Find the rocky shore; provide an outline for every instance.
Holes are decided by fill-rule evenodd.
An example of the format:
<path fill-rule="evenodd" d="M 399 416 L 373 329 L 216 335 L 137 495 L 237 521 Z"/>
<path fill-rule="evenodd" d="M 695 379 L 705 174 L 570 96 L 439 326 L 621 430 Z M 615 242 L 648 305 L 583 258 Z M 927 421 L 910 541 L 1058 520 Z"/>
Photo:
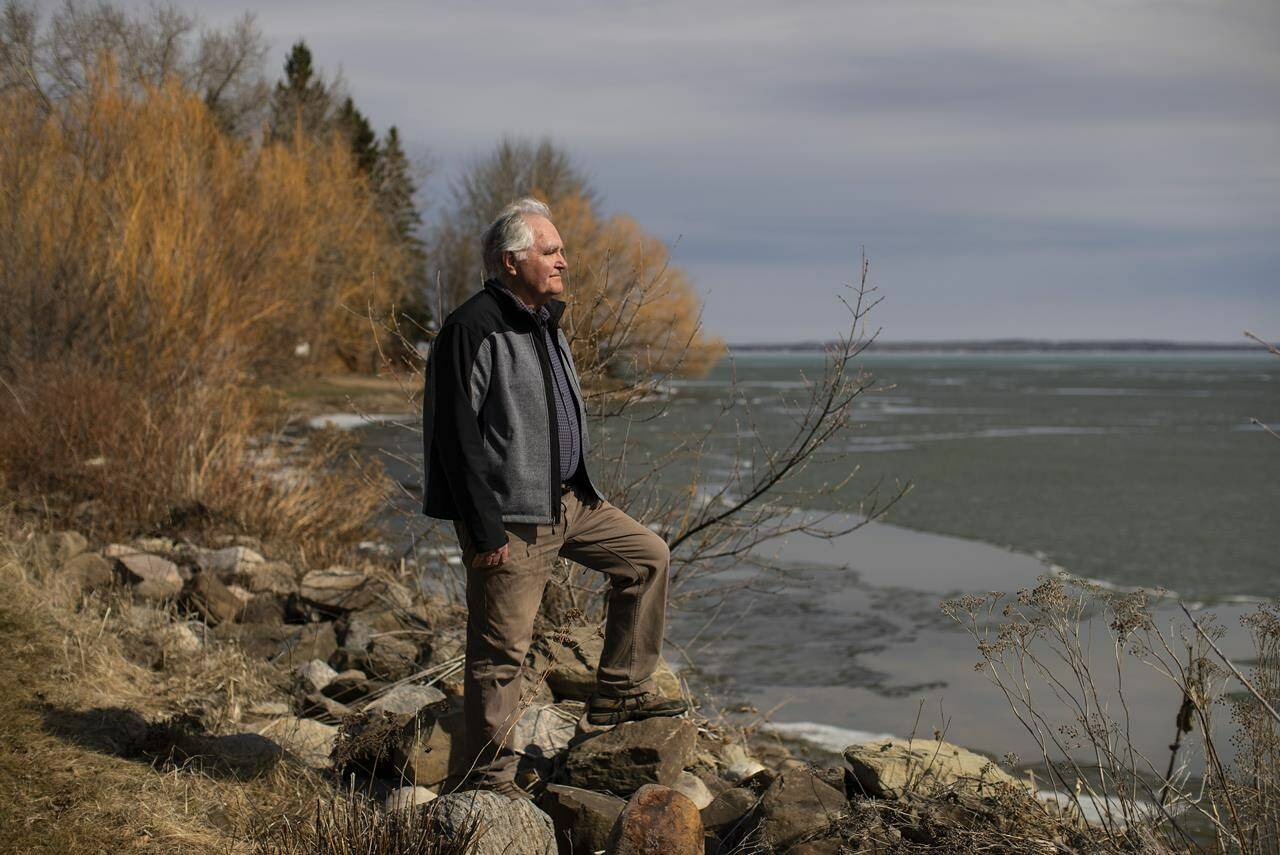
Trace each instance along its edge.
<path fill-rule="evenodd" d="M 985 758 L 939 740 L 883 740 L 847 747 L 842 767 L 814 767 L 792 756 L 776 741 L 753 739 L 698 715 L 592 728 L 583 716 L 603 638 L 595 625 L 557 626 L 542 619 L 526 665 L 524 712 L 512 735 L 521 783 L 536 796 L 532 802 L 449 788 L 459 774 L 464 613 L 456 606 L 430 598 L 396 568 L 368 560 L 358 566 L 309 567 L 276 559 L 253 539 L 228 537 L 204 545 L 163 537 L 97 545 L 73 531 L 29 532 L 13 548 L 15 563 L 48 568 L 34 575 L 119 639 L 121 652 L 133 664 L 154 673 L 210 674 L 234 660 L 245 676 L 237 680 L 192 681 L 190 695 L 167 704 L 183 712 L 157 718 L 154 711 L 113 708 L 107 738 L 94 744 L 118 756 L 148 760 L 159 774 L 170 769 L 246 782 L 294 770 L 330 781 L 331 799 L 354 801 L 392 825 L 413 820 L 435 839 L 479 853 L 818 853 L 932 850 L 1060 851 L 1071 848 L 1074 825 L 1035 800 L 1031 787 Z M 296 849 L 283 848 L 277 831 L 271 851 L 401 851 L 396 849 L 336 848 L 299 834 Z M 660 692 L 688 694 L 677 674 L 664 665 L 657 677 Z"/>

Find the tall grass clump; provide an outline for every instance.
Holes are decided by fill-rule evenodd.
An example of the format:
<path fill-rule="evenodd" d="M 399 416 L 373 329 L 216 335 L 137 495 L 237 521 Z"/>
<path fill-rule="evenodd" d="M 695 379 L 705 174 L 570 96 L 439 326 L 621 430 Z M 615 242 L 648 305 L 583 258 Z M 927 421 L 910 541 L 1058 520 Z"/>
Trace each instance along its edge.
<path fill-rule="evenodd" d="M 0 97 L 0 274 L 0 484 L 19 497 L 45 496 L 56 513 L 92 510 L 87 523 L 104 534 L 154 529 L 178 519 L 235 521 L 241 527 L 278 530 L 300 520 L 319 530 L 349 531 L 371 503 L 356 495 L 356 512 L 333 499 L 331 483 L 324 497 L 304 495 L 319 483 L 290 467 L 270 478 L 250 472 L 272 409 L 261 384 L 301 370 L 367 364 L 376 343 L 353 309 L 392 303 L 406 257 L 376 207 L 375 196 L 343 139 L 296 136 L 288 142 L 254 142 L 225 133 L 200 97 L 174 80 L 140 87 L 121 84 L 107 57 L 86 85 L 59 100 L 17 88 Z"/>

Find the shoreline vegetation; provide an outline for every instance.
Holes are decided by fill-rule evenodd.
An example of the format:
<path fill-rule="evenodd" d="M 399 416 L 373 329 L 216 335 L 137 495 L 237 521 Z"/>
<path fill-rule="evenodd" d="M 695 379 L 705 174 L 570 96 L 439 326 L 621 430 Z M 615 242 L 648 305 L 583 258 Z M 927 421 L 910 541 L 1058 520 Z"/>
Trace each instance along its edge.
<path fill-rule="evenodd" d="M 420 339 L 475 280 L 470 237 L 499 203 L 536 191 L 550 203 L 580 272 L 566 318 L 594 422 L 662 416 L 661 382 L 707 370 L 725 346 L 702 330 L 696 293 L 660 243 L 627 216 L 604 217 L 582 171 L 551 143 L 505 140 L 453 189 L 446 216 L 424 239 L 408 162 L 394 127 L 381 136 L 299 41 L 274 88 L 262 74 L 263 40 L 248 17 L 224 32 L 163 6 L 132 16 L 109 5 L 65 4 L 46 26 L 34 5 L 8 0 L 0 20 L 0 376 L 0 638 L 11 681 L 0 701 L 0 845 L 9 851 L 353 853 L 447 852 L 637 852 L 1230 851 L 1277 839 L 1276 727 L 1244 698 L 1230 699 L 1252 767 L 1212 770 L 1196 793 L 1171 764 L 1162 777 L 1136 761 L 1088 683 L 1047 701 L 1080 716 L 1076 733 L 1045 736 L 1045 759 L 1068 806 L 1048 805 L 1025 774 L 930 736 L 848 746 L 838 765 L 806 764 L 757 723 L 734 723 L 716 708 L 594 732 L 579 722 L 601 641 L 599 585 L 569 566 L 549 589 L 528 661 L 528 702 L 512 736 L 537 803 L 450 790 L 458 742 L 464 621 L 457 592 L 427 593 L 422 574 L 452 575 L 448 543 L 425 565 L 381 553 L 379 524 L 401 485 L 357 457 L 342 431 L 292 431 L 319 409 L 391 408 L 389 379 L 405 394 L 391 411 L 412 411 L 421 382 Z M 611 498 L 658 531 L 672 548 L 674 597 L 713 590 L 725 558 L 748 567 L 755 545 L 793 532 L 835 538 L 883 516 L 911 487 L 877 484 L 837 510 L 859 518 L 844 528 L 784 520 L 795 476 L 854 425 L 853 402 L 879 388 L 858 362 L 877 337 L 866 318 L 877 301 L 865 261 L 847 296 L 849 330 L 796 401 L 795 433 L 774 448 L 759 441 L 748 402 L 733 401 L 706 427 L 746 438 L 728 478 L 707 489 L 702 444 L 681 444 L 638 476 L 627 472 L 625 442 L 601 463 Z M 1040 668 L 1036 640 L 1061 641 L 1070 661 L 1077 594 L 1049 584 L 997 613 L 996 600 L 959 600 L 948 607 L 965 624 L 1021 723 L 1037 732 L 1045 700 L 1019 694 Z M 1187 720 L 1203 724 L 1228 684 L 1199 651 L 1175 671 L 1187 689 Z M 1263 609 L 1254 627 L 1261 649 L 1249 673 L 1274 698 L 1279 620 Z M 1124 644 L 1149 630 L 1136 603 L 1108 599 Z M 662 493 L 656 477 L 677 460 L 693 463 L 687 491 Z M 839 496 L 856 468 L 806 495 Z M 677 671 L 662 670 L 661 691 L 689 693 Z M 438 289 L 425 287 L 427 256 L 444 272 Z M 1093 824 L 1081 812 L 1088 799 L 1108 807 Z"/>

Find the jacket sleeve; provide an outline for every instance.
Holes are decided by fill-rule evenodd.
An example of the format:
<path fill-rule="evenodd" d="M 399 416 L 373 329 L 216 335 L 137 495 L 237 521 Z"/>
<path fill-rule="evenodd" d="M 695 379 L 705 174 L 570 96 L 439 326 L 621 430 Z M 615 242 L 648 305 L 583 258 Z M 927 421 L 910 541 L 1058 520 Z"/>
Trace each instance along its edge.
<path fill-rule="evenodd" d="M 435 401 L 433 429 L 433 442 L 461 520 L 470 534 L 477 552 L 496 550 L 508 541 L 497 500 L 483 478 L 484 458 L 478 415 L 471 402 L 472 373 L 477 354 L 485 339 L 468 327 L 458 324 L 446 324 L 440 331 L 431 348 L 429 371 L 435 374 Z"/>

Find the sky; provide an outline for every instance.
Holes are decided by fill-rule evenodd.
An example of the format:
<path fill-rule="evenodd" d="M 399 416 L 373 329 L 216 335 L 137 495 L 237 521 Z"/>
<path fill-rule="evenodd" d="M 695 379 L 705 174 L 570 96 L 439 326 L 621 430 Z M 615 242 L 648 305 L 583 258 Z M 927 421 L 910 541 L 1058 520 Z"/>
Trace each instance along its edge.
<path fill-rule="evenodd" d="M 412 155 L 433 165 L 423 199 L 440 202 L 452 177 L 507 135 L 552 138 L 587 169 L 609 212 L 627 212 L 668 243 L 704 298 L 706 328 L 733 343 L 830 339 L 849 327 L 841 301 L 865 246 L 880 303 L 869 320 L 886 341 L 1002 338 L 1242 341 L 1241 330 L 1280 336 L 1280 4 L 1274 0 L 865 0 L 761 2 L 379 2 L 180 0 L 176 4 L 218 27 L 251 10 L 269 42 L 273 77 L 292 41 L 304 37 L 323 70 L 340 71 L 357 104 L 379 130 L 397 125 Z"/>

